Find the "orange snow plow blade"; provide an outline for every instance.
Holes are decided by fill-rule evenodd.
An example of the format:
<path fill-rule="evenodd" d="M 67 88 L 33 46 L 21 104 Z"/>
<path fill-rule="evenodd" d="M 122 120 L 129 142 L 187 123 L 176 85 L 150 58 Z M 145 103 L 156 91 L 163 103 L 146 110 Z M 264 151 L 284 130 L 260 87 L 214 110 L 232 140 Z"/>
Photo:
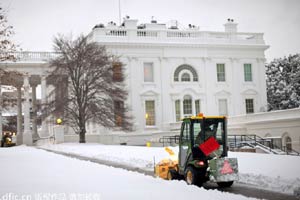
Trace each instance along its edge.
<path fill-rule="evenodd" d="M 170 169 L 174 169 L 177 170 L 178 162 L 179 161 L 173 161 L 169 159 L 165 159 L 161 161 L 155 166 L 155 176 L 158 177 L 162 178 L 163 179 L 167 179 L 168 173 L 168 172 Z"/>
<path fill-rule="evenodd" d="M 175 155 L 173 151 L 170 148 L 166 147 L 165 150 L 166 151 L 168 152 L 171 158 L 172 159 L 165 159 L 161 160 L 157 165 L 156 163 L 155 170 L 155 176 L 164 179 L 168 179 L 168 172 L 171 168 L 172 169 L 178 170 L 178 161 L 179 160 L 175 159 Z"/>

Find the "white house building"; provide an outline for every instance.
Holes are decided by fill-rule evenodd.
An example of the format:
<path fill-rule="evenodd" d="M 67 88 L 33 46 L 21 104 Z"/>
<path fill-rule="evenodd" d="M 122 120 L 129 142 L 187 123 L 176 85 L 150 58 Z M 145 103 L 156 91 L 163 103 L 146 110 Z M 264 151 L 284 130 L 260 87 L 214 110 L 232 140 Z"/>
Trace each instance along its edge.
<path fill-rule="evenodd" d="M 237 24 L 230 19 L 224 24 L 225 28 L 224 32 L 203 31 L 196 27 L 190 25 L 188 29 L 180 30 L 176 26 L 168 27 L 153 20 L 151 23 L 138 25 L 137 20 L 125 19 L 124 24 L 120 27 L 110 23 L 106 26 L 101 24 L 94 27 L 89 36 L 90 40 L 106 46 L 111 53 L 118 55 L 125 66 L 126 81 L 129 93 L 129 98 L 127 102 L 134 118 L 135 132 L 127 133 L 112 132 L 92 123 L 87 123 L 87 142 L 97 142 L 107 144 L 115 144 L 126 143 L 130 145 L 145 145 L 147 141 L 156 142 L 163 136 L 178 135 L 179 122 L 180 118 L 202 112 L 206 115 L 229 115 L 228 134 L 245 135 L 252 135 L 273 141 L 279 148 L 300 151 L 300 108 L 282 111 L 270 112 L 265 112 L 267 103 L 266 96 L 265 69 L 264 65 L 265 59 L 264 52 L 268 47 L 263 40 L 263 33 L 251 33 L 237 32 Z M 43 119 L 40 131 L 30 126 L 36 127 L 36 91 L 37 85 L 41 85 L 41 100 L 42 104 L 55 97 L 55 87 L 46 78 L 49 72 L 49 66 L 48 61 L 56 56 L 56 53 L 46 52 L 15 52 L 17 62 L 0 62 L 0 67 L 7 70 L 19 71 L 22 75 L 16 76 L 18 129 L 17 139 L 18 143 L 30 145 L 39 137 L 38 142 L 46 141 L 54 137 L 56 142 L 78 142 L 78 136 L 66 127 L 64 133 L 56 131 L 55 119 L 49 118 Z M 1 123 L 1 90 L 0 86 L 0 121 Z M 24 93 L 24 105 L 22 109 L 22 89 Z M 0 84 L 7 84 L 3 77 Z M 32 113 L 30 109 L 30 99 L 32 99 Z M 22 118 L 22 113 L 24 113 L 24 124 Z M 0 123 L 0 133 L 3 128 Z"/>
<path fill-rule="evenodd" d="M 149 23 L 138 25 L 138 21 L 133 19 L 125 19 L 122 27 L 110 23 L 106 26 L 101 24 L 94 27 L 89 35 L 89 39 L 107 47 L 108 51 L 118 56 L 125 65 L 129 97 L 128 103 L 135 118 L 135 128 L 137 132 L 142 133 L 161 131 L 167 131 L 178 128 L 180 118 L 202 112 L 206 115 L 223 115 L 232 116 L 258 112 L 266 109 L 267 102 L 266 98 L 265 63 L 264 51 L 269 47 L 265 44 L 262 33 L 252 33 L 238 32 L 236 23 L 230 19 L 224 24 L 224 32 L 203 31 L 194 26 L 184 30 L 179 30 L 177 26 L 168 27 L 164 24 L 160 24 L 153 20 Z"/>

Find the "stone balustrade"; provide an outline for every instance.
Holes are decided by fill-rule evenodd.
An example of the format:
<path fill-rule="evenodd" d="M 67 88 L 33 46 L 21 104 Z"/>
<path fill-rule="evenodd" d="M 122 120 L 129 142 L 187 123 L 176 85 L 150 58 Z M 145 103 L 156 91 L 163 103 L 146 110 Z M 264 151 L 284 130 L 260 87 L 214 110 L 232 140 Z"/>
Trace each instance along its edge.
<path fill-rule="evenodd" d="M 166 29 L 158 30 L 136 29 L 127 29 L 123 27 L 108 27 L 104 28 L 94 28 L 92 32 L 89 35 L 90 39 L 94 41 L 115 42 L 126 42 L 130 41 L 137 42 L 154 42 L 176 43 L 209 44 L 248 44 L 265 45 L 263 37 L 263 33 L 257 33 L 235 32 L 215 32 L 211 31 L 187 30 L 178 30 Z"/>
<path fill-rule="evenodd" d="M 19 51 L 17 52 L 11 52 L 10 54 L 14 56 L 16 58 L 16 62 L 47 62 L 51 60 L 52 59 L 56 58 L 58 55 L 58 53 L 54 52 L 46 52 L 28 51 Z"/>

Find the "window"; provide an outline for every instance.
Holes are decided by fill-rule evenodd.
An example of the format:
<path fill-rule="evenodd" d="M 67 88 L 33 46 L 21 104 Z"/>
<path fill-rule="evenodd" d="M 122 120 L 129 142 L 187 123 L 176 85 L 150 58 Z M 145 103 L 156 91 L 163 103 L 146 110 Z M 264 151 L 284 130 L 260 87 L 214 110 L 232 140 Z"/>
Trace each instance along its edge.
<path fill-rule="evenodd" d="M 199 114 L 201 110 L 200 104 L 200 100 L 195 100 L 195 115 Z"/>
<path fill-rule="evenodd" d="M 225 82 L 226 78 L 225 80 L 225 64 L 217 64 L 217 81 L 220 82 Z"/>
<path fill-rule="evenodd" d="M 244 78 L 245 82 L 251 82 L 252 80 L 252 65 L 250 64 L 244 64 Z"/>
<path fill-rule="evenodd" d="M 184 82 L 190 82 L 191 80 L 190 79 L 190 75 L 187 73 L 183 73 L 181 77 L 181 81 Z"/>
<path fill-rule="evenodd" d="M 118 82 L 119 82 L 123 81 L 122 70 L 122 64 L 119 62 L 115 62 L 117 63 L 113 63 L 113 81 Z"/>
<path fill-rule="evenodd" d="M 194 140 L 194 144 L 199 144 L 201 139 L 201 133 L 200 135 L 201 131 L 201 123 L 199 122 L 195 122 L 193 125 Z"/>
<path fill-rule="evenodd" d="M 115 122 L 116 126 L 122 126 L 124 110 L 124 103 L 121 101 L 114 101 L 114 108 Z"/>
<path fill-rule="evenodd" d="M 175 103 L 175 110 L 176 118 L 176 122 L 180 121 L 181 116 L 180 109 L 180 100 L 176 100 Z"/>
<path fill-rule="evenodd" d="M 153 63 L 144 63 L 144 82 L 154 82 L 154 78 L 153 67 Z"/>
<path fill-rule="evenodd" d="M 154 126 L 155 124 L 155 101 L 153 100 L 148 100 L 146 101 L 145 102 L 145 114 L 146 122 L 146 126 Z"/>
<path fill-rule="evenodd" d="M 219 115 L 223 116 L 227 116 L 228 115 L 227 100 L 228 99 L 219 99 Z"/>
<path fill-rule="evenodd" d="M 187 158 L 188 154 L 190 139 L 190 123 L 186 122 L 184 123 L 182 123 L 181 131 L 182 130 L 181 137 L 180 154 L 179 152 L 180 160 L 180 166 L 184 166 Z"/>
<path fill-rule="evenodd" d="M 222 141 L 223 137 L 223 122 L 218 122 L 216 134 L 216 138 L 218 141 Z"/>
<path fill-rule="evenodd" d="M 185 97 L 184 95 L 183 106 L 183 112 L 184 116 L 191 116 L 192 114 L 192 98 L 190 96 L 186 95 Z"/>
<path fill-rule="evenodd" d="M 246 108 L 246 114 L 254 113 L 254 100 L 252 99 L 247 99 L 245 100 Z"/>
<path fill-rule="evenodd" d="M 183 137 L 183 140 L 188 141 L 190 140 L 190 123 L 185 123 L 184 131 L 183 135 L 184 133 Z"/>
<path fill-rule="evenodd" d="M 183 101 L 179 99 L 175 100 L 175 118 L 176 122 L 181 121 L 179 120 L 183 117 L 188 117 L 194 115 L 192 114 L 196 115 L 200 113 L 201 111 L 201 100 L 199 99 L 192 101 L 192 97 L 189 95 L 185 95 L 183 99 Z M 194 104 L 194 109 L 193 107 Z M 183 111 L 183 115 L 182 113 Z"/>
<path fill-rule="evenodd" d="M 188 65 L 179 65 L 181 66 L 177 67 L 174 73 L 174 81 L 177 82 L 180 80 L 182 81 L 184 80 L 181 80 L 179 76 L 180 72 L 183 72 L 181 71 L 185 70 L 189 71 L 192 75 L 192 78 L 191 76 L 189 81 L 192 81 L 197 82 L 198 80 L 198 76 L 196 70 L 192 67 Z"/>
<path fill-rule="evenodd" d="M 287 152 L 291 152 L 292 150 L 292 141 L 290 137 L 288 135 L 285 139 L 285 143 L 286 149 Z"/>

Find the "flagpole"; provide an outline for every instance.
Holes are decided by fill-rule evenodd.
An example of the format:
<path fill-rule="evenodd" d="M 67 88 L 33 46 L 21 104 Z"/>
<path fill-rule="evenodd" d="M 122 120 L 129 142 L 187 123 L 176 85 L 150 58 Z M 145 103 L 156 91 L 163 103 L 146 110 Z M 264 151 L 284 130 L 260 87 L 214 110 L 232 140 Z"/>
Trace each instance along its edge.
<path fill-rule="evenodd" d="M 120 0 L 119 1 L 119 25 L 121 25 L 121 4 Z"/>

